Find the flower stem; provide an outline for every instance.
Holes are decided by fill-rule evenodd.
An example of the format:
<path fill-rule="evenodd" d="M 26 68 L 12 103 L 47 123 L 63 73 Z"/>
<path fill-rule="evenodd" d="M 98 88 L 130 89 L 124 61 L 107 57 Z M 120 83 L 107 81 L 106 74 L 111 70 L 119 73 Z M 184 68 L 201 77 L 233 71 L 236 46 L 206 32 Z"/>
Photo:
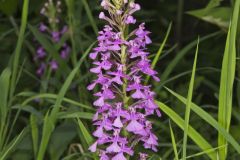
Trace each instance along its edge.
<path fill-rule="evenodd" d="M 127 55 L 126 51 L 127 47 L 124 45 L 122 45 L 121 48 L 121 63 L 123 66 L 123 74 L 126 75 L 127 75 Z M 127 95 L 127 90 L 126 92 L 128 81 L 126 77 L 124 77 L 123 80 L 122 93 L 123 91 L 123 102 L 124 108 L 126 108 L 127 110 L 128 106 L 128 99 L 129 99 Z M 123 27 L 125 26 L 121 27 L 121 39 L 124 40 L 125 40 L 125 27 Z"/>

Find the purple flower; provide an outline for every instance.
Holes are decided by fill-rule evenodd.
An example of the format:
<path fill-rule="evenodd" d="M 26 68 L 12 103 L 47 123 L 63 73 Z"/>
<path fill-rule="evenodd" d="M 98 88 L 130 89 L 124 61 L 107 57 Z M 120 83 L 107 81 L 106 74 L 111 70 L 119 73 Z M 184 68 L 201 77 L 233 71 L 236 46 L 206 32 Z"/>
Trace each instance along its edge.
<path fill-rule="evenodd" d="M 136 20 L 132 14 L 141 8 L 139 4 L 132 2 L 128 2 L 128 0 L 118 1 L 102 0 L 101 5 L 108 13 L 102 12 L 99 14 L 99 18 L 107 21 L 109 24 L 104 26 L 103 30 L 99 32 L 98 41 L 98 45 L 89 56 L 93 61 L 93 67 L 89 70 L 98 76 L 88 87 L 88 90 L 92 90 L 97 86 L 101 88 L 101 91 L 95 93 L 96 99 L 92 104 L 98 109 L 93 119 L 96 130 L 92 133 L 97 139 L 95 143 L 88 148 L 92 152 L 100 151 L 100 159 L 105 160 L 111 159 L 114 160 L 125 160 L 127 156 L 134 156 L 134 146 L 142 144 L 137 142 L 142 141 L 143 147 L 157 151 L 158 144 L 156 135 L 152 131 L 152 126 L 151 122 L 147 120 L 147 117 L 155 113 L 159 116 L 161 115 L 157 105 L 155 104 L 154 99 L 155 93 L 151 91 L 151 86 L 144 85 L 142 77 L 146 75 L 151 76 L 154 80 L 158 81 L 157 72 L 152 69 L 150 60 L 148 58 L 149 53 L 146 50 L 146 46 L 152 42 L 149 36 L 150 32 L 146 30 L 144 23 L 140 24 L 139 27 L 126 36 L 126 26 L 136 23 Z M 140 157 L 142 160 L 146 159 L 147 155 L 141 153 Z"/>
<path fill-rule="evenodd" d="M 123 152 L 120 152 L 111 159 L 113 160 L 127 160 L 124 155 Z"/>
<path fill-rule="evenodd" d="M 66 59 L 69 55 L 71 51 L 71 50 L 70 46 L 65 43 L 63 46 L 62 51 L 61 49 L 60 54 L 62 59 Z"/>
<path fill-rule="evenodd" d="M 37 74 L 38 76 L 42 76 L 46 68 L 46 65 L 43 63 L 41 63 L 39 68 L 37 70 Z"/>
<path fill-rule="evenodd" d="M 53 71 L 56 71 L 58 69 L 58 65 L 57 61 L 53 60 L 50 62 L 50 66 Z"/>
<path fill-rule="evenodd" d="M 126 20 L 125 21 L 126 24 L 135 24 L 136 23 L 136 19 L 133 18 L 133 16 L 127 16 Z"/>
<path fill-rule="evenodd" d="M 40 23 L 39 30 L 39 31 L 44 32 L 47 30 L 47 26 L 43 23 Z"/>
<path fill-rule="evenodd" d="M 39 47 L 37 50 L 37 52 L 36 59 L 40 58 L 40 59 L 45 57 L 46 55 L 46 53 L 43 47 Z"/>
<path fill-rule="evenodd" d="M 148 155 L 144 153 L 139 153 L 140 158 L 138 159 L 143 160 L 147 160 Z"/>
<path fill-rule="evenodd" d="M 41 22 L 39 26 L 39 31 L 51 38 L 52 43 L 57 43 L 61 40 L 64 35 L 68 30 L 68 26 L 64 25 L 61 30 L 60 22 L 60 17 L 58 14 L 61 13 L 61 1 L 57 1 L 55 2 L 51 0 L 48 0 L 44 5 L 44 6 L 41 10 L 41 14 L 45 17 L 47 18 L 48 22 Z M 49 60 L 50 69 L 55 72 L 58 68 L 58 64 L 59 62 L 55 60 L 53 60 L 52 54 L 46 52 L 48 51 L 41 46 L 37 48 L 36 55 L 35 54 L 34 59 L 35 63 L 40 64 L 41 64 L 38 68 L 36 73 L 40 76 L 42 76 L 45 69 L 45 68 L 42 64 L 49 63 L 45 60 Z M 64 42 L 62 46 L 59 47 L 57 51 L 62 59 L 65 60 L 68 58 L 71 51 L 71 47 L 66 43 L 68 42 Z M 55 12 L 56 10 L 56 14 L 52 15 L 53 7 Z"/>
<path fill-rule="evenodd" d="M 54 42 L 58 42 L 60 39 L 61 33 L 58 31 L 53 31 L 52 34 L 52 38 Z"/>

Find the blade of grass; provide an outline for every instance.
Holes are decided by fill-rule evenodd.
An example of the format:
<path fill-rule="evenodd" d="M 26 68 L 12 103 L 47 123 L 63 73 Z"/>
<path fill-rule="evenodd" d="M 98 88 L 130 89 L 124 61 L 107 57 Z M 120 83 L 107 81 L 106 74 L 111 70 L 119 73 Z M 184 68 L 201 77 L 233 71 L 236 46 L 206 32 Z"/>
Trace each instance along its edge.
<path fill-rule="evenodd" d="M 159 49 L 152 62 L 151 67 L 153 69 L 154 69 L 160 57 L 164 47 L 168 38 L 172 27 L 172 23 L 171 22 L 168 28 L 167 32 L 162 44 L 161 45 Z M 147 76 L 145 82 L 145 84 L 147 84 L 150 78 L 150 76 Z"/>
<path fill-rule="evenodd" d="M 21 104 L 23 107 L 29 105 L 27 104 L 34 100 L 37 99 L 47 98 L 48 99 L 54 99 L 56 100 L 58 96 L 59 95 L 48 93 L 44 93 L 40 94 L 34 95 L 28 98 Z M 63 100 L 65 102 L 73 105 L 78 106 L 85 109 L 94 110 L 93 108 L 89 106 L 78 102 L 64 97 Z"/>
<path fill-rule="evenodd" d="M 29 0 L 24 0 L 22 12 L 21 23 L 20 31 L 19 34 L 16 48 L 14 52 L 13 59 L 12 59 L 13 61 L 11 65 L 12 65 L 12 77 L 10 83 L 11 81 L 10 94 L 10 99 L 14 94 L 14 93 L 16 85 L 16 80 L 18 72 L 19 61 L 22 47 L 24 39 L 24 36 L 27 24 L 28 12 Z"/>
<path fill-rule="evenodd" d="M 72 63 L 75 67 L 77 63 L 77 56 L 76 43 L 74 35 L 75 35 L 75 22 L 76 24 L 75 20 L 76 18 L 74 16 L 75 5 L 75 1 L 73 0 L 65 0 L 67 7 L 68 22 L 70 30 L 70 37 L 72 49 L 72 53 L 71 57 Z"/>
<path fill-rule="evenodd" d="M 182 159 L 186 159 L 186 153 L 187 139 L 189 123 L 191 109 L 191 105 L 192 99 L 193 91 L 195 76 L 196 67 L 198 52 L 199 39 L 198 38 L 198 42 L 195 54 L 194 62 L 193 67 L 191 78 L 189 86 L 187 102 L 186 106 L 185 115 L 184 133 L 183 142 L 183 152 Z"/>
<path fill-rule="evenodd" d="M 194 47 L 195 47 L 198 41 L 199 40 L 196 40 L 192 42 L 182 49 L 181 50 L 175 57 L 167 67 L 161 76 L 161 83 L 164 83 L 172 72 L 173 70 L 181 59 Z M 199 41 L 199 43 L 206 40 L 214 37 L 222 33 L 221 32 L 220 30 L 219 32 L 215 32 L 200 38 Z M 155 92 L 158 92 L 161 88 L 162 86 L 155 88 Z"/>
<path fill-rule="evenodd" d="M 178 155 L 177 147 L 176 143 L 175 138 L 171 124 L 171 121 L 169 121 L 169 125 L 171 136 L 172 143 L 175 156 L 175 159 L 178 160 L 179 160 Z"/>
<path fill-rule="evenodd" d="M 16 149 L 17 143 L 18 145 L 26 134 L 27 132 L 27 128 L 26 128 L 24 129 L 23 129 L 21 133 L 16 136 L 6 147 L 0 154 L 0 160 L 6 160 L 10 153 L 14 151 Z"/>
<path fill-rule="evenodd" d="M 227 132 L 229 132 L 230 125 L 231 121 L 232 105 L 232 96 L 234 79 L 236 67 L 236 41 L 237 29 L 239 13 L 240 5 L 240 0 L 236 1 L 235 2 L 232 19 L 230 25 L 227 38 L 224 55 L 222 65 L 221 78 L 220 83 L 219 100 L 218 121 L 221 126 L 226 129 Z M 227 142 L 223 136 L 219 133 L 218 136 L 218 146 L 226 145 L 226 148 L 224 149 L 219 150 L 219 155 L 220 159 L 225 159 L 227 155 Z"/>
<path fill-rule="evenodd" d="M 202 149 L 203 151 L 208 150 L 213 148 L 196 130 L 189 125 L 188 135 L 198 146 L 198 147 Z M 184 127 L 184 120 L 175 112 L 169 107 L 166 105 L 158 101 L 156 101 L 156 102 L 161 110 L 162 111 L 168 116 L 172 119 L 172 121 L 176 123 L 183 131 Z M 215 152 L 211 153 L 207 153 L 208 157 L 212 160 L 216 160 L 217 158 L 217 153 Z"/>
<path fill-rule="evenodd" d="M 6 68 L 2 73 L 0 77 L 0 86 L 1 90 L 0 99 L 0 131 L 0 150 L 2 150 L 5 139 L 6 134 L 3 133 L 6 133 L 7 128 L 5 128 L 5 124 L 7 120 L 8 112 L 8 102 L 9 86 L 9 82 L 11 74 L 11 73 L 10 69 Z"/>
<path fill-rule="evenodd" d="M 77 112 L 76 111 L 72 112 L 68 113 L 70 112 L 62 112 L 62 113 L 60 112 L 58 116 L 59 119 L 63 119 L 78 118 L 92 120 L 94 114 L 93 113 L 83 112 Z"/>
<path fill-rule="evenodd" d="M 33 146 L 34 155 L 36 158 L 38 149 L 39 135 L 39 131 L 37 121 L 37 117 L 33 114 L 31 114 L 30 117 L 30 123 L 31 131 Z"/>
<path fill-rule="evenodd" d="M 204 154 L 213 152 L 221 148 L 225 148 L 225 146 L 222 146 L 218 147 L 211 149 L 201 152 L 191 155 L 186 157 L 186 159 L 198 157 L 204 155 Z M 179 159 L 182 160 L 184 159 Z"/>
<path fill-rule="evenodd" d="M 78 118 L 77 119 L 78 125 L 81 133 L 83 136 L 83 137 L 85 140 L 88 146 L 88 147 L 92 144 L 94 140 L 92 136 L 84 125 L 82 121 Z M 92 158 L 95 160 L 97 160 L 98 159 L 94 153 Z"/>
<path fill-rule="evenodd" d="M 82 2 L 86 11 L 87 15 L 89 19 L 93 29 L 97 37 L 98 33 L 98 29 L 92 14 L 89 6 L 86 0 L 82 0 Z"/>
<path fill-rule="evenodd" d="M 191 107 L 192 111 L 194 112 L 209 124 L 213 127 L 233 146 L 238 153 L 239 155 L 240 153 L 240 146 L 236 140 L 219 124 L 210 114 L 205 111 L 200 107 L 193 103 L 192 102 Z M 166 88 L 168 91 L 182 102 L 185 104 L 187 103 L 187 99 L 178 94 L 171 90 L 167 88 Z"/>
<path fill-rule="evenodd" d="M 78 125 L 80 130 L 82 133 L 87 144 L 90 146 L 91 144 L 94 140 L 93 138 L 87 129 L 79 118 L 77 118 Z"/>

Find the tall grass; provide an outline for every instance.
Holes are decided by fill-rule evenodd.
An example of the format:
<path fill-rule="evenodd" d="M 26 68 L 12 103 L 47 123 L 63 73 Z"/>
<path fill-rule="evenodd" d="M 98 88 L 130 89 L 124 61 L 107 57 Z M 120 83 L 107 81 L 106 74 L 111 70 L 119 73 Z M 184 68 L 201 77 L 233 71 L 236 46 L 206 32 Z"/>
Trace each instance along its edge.
<path fill-rule="evenodd" d="M 232 112 L 233 86 L 235 74 L 236 64 L 236 42 L 237 28 L 239 16 L 240 12 L 239 13 L 240 5 L 240 1 L 235 1 L 232 17 L 228 33 L 225 50 L 222 64 L 221 79 L 220 83 L 219 100 L 218 121 L 221 126 L 225 128 L 228 133 L 229 131 L 231 120 Z M 219 151 L 219 155 L 220 159 L 226 159 L 227 153 L 227 142 L 221 134 L 219 134 L 218 137 L 218 144 L 219 146 L 224 145 L 226 145 L 225 149 L 220 149 Z"/>

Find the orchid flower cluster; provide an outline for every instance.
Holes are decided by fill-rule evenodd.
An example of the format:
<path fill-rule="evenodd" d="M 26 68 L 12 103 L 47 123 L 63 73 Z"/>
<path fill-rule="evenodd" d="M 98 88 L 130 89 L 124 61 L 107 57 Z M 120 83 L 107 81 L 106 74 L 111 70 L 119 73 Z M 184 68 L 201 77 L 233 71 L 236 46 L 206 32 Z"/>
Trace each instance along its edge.
<path fill-rule="evenodd" d="M 93 61 L 94 67 L 89 70 L 97 75 L 97 79 L 92 82 L 88 87 L 88 90 L 92 90 L 96 87 L 100 85 L 101 91 L 94 94 L 98 99 L 92 104 L 97 107 L 97 111 L 93 118 L 94 125 L 98 127 L 93 134 L 97 139 L 88 149 L 92 152 L 98 152 L 101 160 L 125 160 L 129 157 L 134 155 L 134 148 L 139 142 L 142 143 L 144 148 L 157 151 L 158 139 L 152 131 L 152 123 L 146 118 L 155 113 L 159 116 L 162 116 L 157 106 L 154 101 L 155 92 L 151 91 L 151 85 L 143 85 L 143 79 L 145 75 L 152 77 L 156 81 L 160 81 L 157 76 L 157 72 L 151 69 L 150 61 L 148 58 L 149 53 L 146 50 L 146 46 L 151 43 L 151 39 L 149 37 L 150 32 L 145 29 L 145 24 L 143 23 L 139 25 L 139 27 L 128 34 L 127 32 L 130 24 L 135 24 L 137 20 L 133 17 L 133 13 L 140 10 L 140 5 L 132 1 L 124 0 L 102 0 L 101 5 L 107 12 L 101 12 L 99 18 L 107 21 L 109 25 L 105 25 L 102 31 L 99 32 L 98 41 L 98 45 L 90 55 L 90 57 Z M 143 160 L 147 159 L 147 154 L 143 153 L 140 153 L 140 159 Z"/>
<path fill-rule="evenodd" d="M 42 15 L 48 19 L 48 22 L 44 23 L 45 22 L 41 22 L 39 27 L 39 31 L 46 34 L 50 36 L 52 43 L 58 43 L 66 32 L 68 31 L 68 27 L 66 25 L 61 28 L 58 26 L 60 26 L 60 22 L 59 15 L 62 11 L 61 10 L 61 1 L 57 0 L 55 4 L 52 0 L 48 0 L 44 5 L 40 12 L 41 14 Z M 50 54 L 48 55 L 46 50 L 45 50 L 43 46 L 39 45 L 38 50 L 37 48 L 36 54 L 34 58 L 34 61 L 39 65 L 37 71 L 37 75 L 42 76 L 48 66 L 52 71 L 56 71 L 58 68 L 58 61 L 52 58 Z M 65 60 L 66 59 L 68 58 L 71 50 L 70 46 L 65 42 L 64 42 L 59 51 L 61 59 Z"/>

